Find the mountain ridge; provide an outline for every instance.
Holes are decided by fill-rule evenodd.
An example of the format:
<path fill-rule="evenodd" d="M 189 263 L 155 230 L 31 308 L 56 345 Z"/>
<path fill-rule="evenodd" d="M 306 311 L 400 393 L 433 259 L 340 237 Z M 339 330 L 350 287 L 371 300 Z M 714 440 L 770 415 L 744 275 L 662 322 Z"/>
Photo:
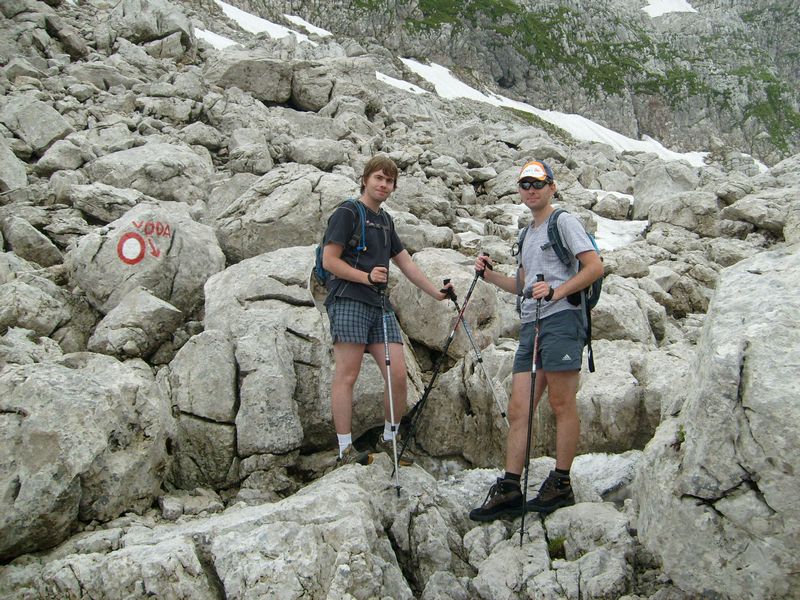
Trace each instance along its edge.
<path fill-rule="evenodd" d="M 769 0 L 753 3 L 707 1 L 693 2 L 696 13 L 670 13 L 653 18 L 642 10 L 646 2 L 630 0 L 607 1 L 589 6 L 575 1 L 516 2 L 509 0 L 464 3 L 416 0 L 338 2 L 239 0 L 233 4 L 279 22 L 285 22 L 284 13 L 295 14 L 338 35 L 348 36 L 365 45 L 378 45 L 400 55 L 441 64 L 495 92 L 547 109 L 580 114 L 632 138 L 649 136 L 681 151 L 704 149 L 723 144 L 753 155 L 770 166 L 800 149 L 800 83 L 797 76 L 800 46 L 791 42 L 800 24 L 800 11 L 787 2 Z"/>

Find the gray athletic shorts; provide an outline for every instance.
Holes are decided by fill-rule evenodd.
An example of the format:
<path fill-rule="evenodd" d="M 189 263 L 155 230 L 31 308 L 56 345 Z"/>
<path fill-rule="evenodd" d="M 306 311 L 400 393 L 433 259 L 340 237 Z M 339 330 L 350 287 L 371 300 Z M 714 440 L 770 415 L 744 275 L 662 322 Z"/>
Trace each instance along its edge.
<path fill-rule="evenodd" d="M 371 344 L 384 342 L 382 308 L 347 298 L 338 298 L 328 306 L 327 311 L 329 317 L 331 334 L 333 343 L 342 343 Z M 390 310 L 387 314 L 387 335 L 389 343 L 403 343 L 400 328 L 394 312 Z"/>
<path fill-rule="evenodd" d="M 543 371 L 572 371 L 581 369 L 583 347 L 586 343 L 586 334 L 581 312 L 576 310 L 563 310 L 540 320 L 540 328 L 536 366 Z M 530 372 L 532 368 L 533 340 L 534 336 L 534 322 L 522 323 L 520 331 L 520 340 L 512 368 L 513 373 Z"/>

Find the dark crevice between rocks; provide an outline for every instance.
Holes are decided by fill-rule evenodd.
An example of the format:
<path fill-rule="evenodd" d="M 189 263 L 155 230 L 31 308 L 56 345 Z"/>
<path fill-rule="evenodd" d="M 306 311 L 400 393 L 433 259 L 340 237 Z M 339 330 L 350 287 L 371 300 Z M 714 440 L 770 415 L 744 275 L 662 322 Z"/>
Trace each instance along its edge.
<path fill-rule="evenodd" d="M 210 547 L 210 541 L 206 536 L 199 534 L 192 536 L 192 540 L 196 554 L 210 586 L 215 593 L 217 600 L 227 600 L 227 597 L 224 585 L 216 569 Z"/>
<path fill-rule="evenodd" d="M 748 475 L 742 479 L 742 482 L 739 487 L 745 487 L 754 493 L 759 500 L 761 502 L 767 507 L 772 514 L 776 514 L 778 512 L 771 507 L 767 501 L 765 496 L 759 487 L 756 481 L 757 477 L 754 477 L 745 466 L 738 462 L 740 468 Z"/>
<path fill-rule="evenodd" d="M 216 425 L 225 425 L 232 426 L 236 424 L 233 422 L 225 421 L 221 421 L 207 417 L 195 414 L 187 411 L 179 410 L 179 414 L 203 422 Z"/>
<path fill-rule="evenodd" d="M 422 581 L 420 580 L 415 562 L 413 549 L 406 553 L 401 549 L 391 531 L 391 527 L 395 523 L 391 522 L 384 527 L 385 534 L 390 543 L 395 556 L 404 578 L 410 587 L 415 598 L 421 597 L 424 587 Z M 418 515 L 417 510 L 413 510 L 408 519 L 408 530 L 406 533 L 408 541 L 412 539 L 412 526 L 414 518 Z"/>
<path fill-rule="evenodd" d="M 273 293 L 244 298 L 244 303 L 252 303 L 270 300 L 276 300 L 293 306 L 306 307 L 315 307 L 313 301 L 305 299 L 300 299 L 287 294 Z"/>
<path fill-rule="evenodd" d="M 725 495 L 723 495 L 718 498 L 705 498 L 698 496 L 690 494 L 683 494 L 680 499 L 687 499 L 694 500 L 698 505 L 703 505 L 715 513 L 715 515 L 721 519 L 725 519 L 725 515 L 715 507 L 715 503 Z"/>
<path fill-rule="evenodd" d="M 293 329 L 287 326 L 286 332 L 305 341 L 313 341 L 312 337 L 306 334 Z M 312 366 L 319 366 L 317 365 L 309 365 Z M 296 363 L 300 361 L 295 360 Z M 307 363 L 302 363 L 305 364 Z"/>

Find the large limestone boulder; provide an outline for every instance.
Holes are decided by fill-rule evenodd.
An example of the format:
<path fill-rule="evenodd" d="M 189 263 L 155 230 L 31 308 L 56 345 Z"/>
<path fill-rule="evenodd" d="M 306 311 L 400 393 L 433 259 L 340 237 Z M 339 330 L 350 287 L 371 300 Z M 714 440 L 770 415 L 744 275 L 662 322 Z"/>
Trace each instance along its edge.
<path fill-rule="evenodd" d="M 170 338 L 183 319 L 182 312 L 170 304 L 156 297 L 141 287 L 136 287 L 127 293 L 116 306 L 102 319 L 89 339 L 87 346 L 90 351 L 107 354 L 121 358 L 148 358 L 157 350 L 159 346 Z"/>
<path fill-rule="evenodd" d="M 86 294 L 87 298 L 97 309 L 106 314 L 113 309 L 130 290 L 140 286 L 189 315 L 203 303 L 203 286 L 208 278 L 224 268 L 225 260 L 211 229 L 192 220 L 185 205 L 176 204 L 158 205 L 144 203 L 138 205 L 122 217 L 96 232 L 82 237 L 67 255 L 67 262 L 71 276 Z"/>
<path fill-rule="evenodd" d="M 797 207 L 800 202 L 798 198 L 798 188 L 788 188 L 759 190 L 740 199 L 722 210 L 720 216 L 727 219 L 744 221 L 776 235 L 783 235 L 791 208 Z"/>
<path fill-rule="evenodd" d="M 358 186 L 354 181 L 341 175 L 324 173 L 312 166 L 292 164 L 278 166 L 256 181 L 241 195 L 229 199 L 226 206 L 216 206 L 217 216 L 215 227 L 220 244 L 230 261 L 235 262 L 284 247 L 317 243 L 321 238 L 328 217 L 336 206 L 347 198 L 357 196 Z"/>
<path fill-rule="evenodd" d="M 224 88 L 235 87 L 245 92 L 249 92 L 256 99 L 266 103 L 286 103 L 292 94 L 292 66 L 290 62 L 275 59 L 267 52 L 234 46 L 217 53 L 205 66 L 204 77 L 210 83 Z"/>
<path fill-rule="evenodd" d="M 41 337 L 49 337 L 56 341 L 65 352 L 75 352 L 85 350 L 88 337 L 98 318 L 96 313 L 80 295 L 66 290 L 48 279 L 28 271 L 32 263 L 25 263 L 19 259 L 12 261 L 7 259 L 14 256 L 11 252 L 0 256 L 0 281 L 5 281 L 0 287 L 0 331 L 13 327 L 17 327 L 29 330 Z M 3 273 L 8 268 L 8 274 Z"/>
<path fill-rule="evenodd" d="M 449 190 L 440 179 L 434 178 L 429 181 L 425 181 L 412 177 L 401 177 L 398 182 L 396 190 L 386 202 L 386 207 L 392 210 L 396 209 L 411 213 L 417 217 L 438 226 L 450 226 L 455 220 L 455 211 L 452 204 L 448 199 Z"/>
<path fill-rule="evenodd" d="M 10 148 L 5 138 L 0 138 L 0 192 L 6 192 L 24 187 L 27 183 L 27 176 L 25 164 L 17 158 Z"/>
<path fill-rule="evenodd" d="M 159 381 L 167 385 L 176 413 L 176 428 L 173 469 L 170 479 L 183 490 L 199 487 L 223 488 L 237 481 L 239 460 L 236 450 L 236 431 L 235 422 L 238 404 L 237 385 L 238 381 L 234 345 L 224 332 L 212 329 L 192 337 L 178 352 L 167 368 L 159 372 Z"/>
<path fill-rule="evenodd" d="M 715 237 L 719 234 L 718 223 L 722 203 L 714 193 L 701 191 L 689 191 L 651 201 L 649 212 L 649 219 L 651 223 L 659 223 L 663 222 L 678 226 L 706 237 Z"/>
<path fill-rule="evenodd" d="M 796 245 L 782 250 L 761 253 L 723 271 L 698 344 L 697 354 L 704 360 L 695 362 L 686 385 L 689 393 L 677 418 L 664 421 L 645 450 L 636 484 L 639 539 L 660 560 L 666 573 L 683 589 L 699 594 L 713 593 L 732 598 L 789 598 L 800 583 L 797 567 L 799 502 L 796 474 L 800 468 L 800 415 L 796 400 L 800 358 L 800 338 L 794 325 L 800 306 L 797 291 L 800 281 L 800 248 Z"/>
<path fill-rule="evenodd" d="M 657 159 L 645 165 L 637 174 L 634 180 L 633 191 L 636 200 L 633 206 L 633 218 L 639 220 L 648 218 L 651 205 L 655 202 L 664 199 L 668 199 L 681 192 L 692 190 L 696 188 L 700 180 L 697 169 L 682 161 L 664 161 Z"/>
<path fill-rule="evenodd" d="M 6 240 L 10 245 L 15 254 L 22 258 L 45 267 L 49 267 L 64 262 L 61 252 L 49 238 L 24 219 L 11 216 L 2 221 L 2 232 Z"/>
<path fill-rule="evenodd" d="M 651 322 L 665 319 L 665 311 L 650 297 L 639 289 L 637 285 L 628 279 L 610 275 L 604 279 L 602 294 L 592 313 L 592 339 L 627 340 L 649 344 L 655 344 L 655 336 Z"/>
<path fill-rule="evenodd" d="M 8 367 L 0 373 L 0 411 L 4 416 L 0 423 L 0 455 L 4 456 L 0 479 L 4 493 L 0 499 L 0 556 L 4 561 L 23 553 L 52 547 L 67 537 L 79 521 L 110 520 L 127 511 L 141 511 L 149 507 L 159 490 L 169 463 L 167 448 L 171 425 L 168 407 L 157 393 L 148 367 L 143 364 L 129 366 L 109 357 L 89 354 L 71 354 L 53 362 Z"/>
<path fill-rule="evenodd" d="M 9 327 L 19 327 L 31 330 L 42 336 L 50 336 L 60 327 L 69 321 L 70 313 L 67 303 L 59 289 L 50 282 L 37 277 L 12 278 L 0 286 L 0 330 L 4 330 Z"/>
<path fill-rule="evenodd" d="M 308 284 L 314 258 L 313 247 L 289 247 L 245 260 L 210 278 L 206 285 L 205 328 L 225 333 L 236 344 L 236 362 L 239 373 L 239 409 L 236 420 L 239 443 L 248 449 L 245 455 L 268 452 L 287 452 L 291 449 L 329 447 L 334 441 L 329 401 L 333 362 L 327 315 L 316 307 Z M 353 433 L 355 437 L 383 422 L 383 380 L 372 356 L 365 355 L 361 373 L 354 391 Z M 410 375 L 409 400 L 419 391 L 419 378 L 413 354 L 407 348 L 406 359 Z"/>
<path fill-rule="evenodd" d="M 419 414 L 415 441 L 427 454 L 441 458 L 459 457 L 478 467 L 488 467 L 503 464 L 507 429 L 506 419 L 502 416 L 508 411 L 512 362 L 517 345 L 513 340 L 504 339 L 498 343 L 479 350 L 480 355 L 472 351 L 448 370 L 443 366 L 426 401 Z"/>
<path fill-rule="evenodd" d="M 497 295 L 492 287 L 480 281 L 475 281 L 473 262 L 458 252 L 446 249 L 427 249 L 414 254 L 412 259 L 435 285 L 442 286 L 444 279 L 451 279 L 461 307 L 471 286 L 472 295 L 464 315 L 478 348 L 483 348 L 489 345 L 495 338 L 498 306 Z M 402 275 L 397 275 L 397 284 L 391 289 L 389 297 L 404 330 L 412 339 L 441 352 L 450 338 L 450 333 L 454 329 L 458 314 L 454 304 L 448 299 L 437 301 L 423 292 Z M 454 357 L 461 357 L 473 349 L 465 330 L 459 325 L 460 330 L 452 339 L 447 352 Z"/>
<path fill-rule="evenodd" d="M 331 72 L 331 65 L 323 63 L 309 63 L 301 62 L 294 65 L 291 87 L 293 104 L 301 110 L 319 111 L 329 103 L 334 85 L 334 78 Z"/>
<path fill-rule="evenodd" d="M 42 362 L 56 361 L 63 354 L 58 344 L 50 338 L 38 336 L 34 331 L 22 328 L 10 327 L 0 339 L 0 365 L 10 364 L 25 365 Z"/>
<path fill-rule="evenodd" d="M 93 181 L 120 188 L 132 188 L 161 200 L 173 200 L 190 204 L 206 198 L 206 181 L 213 172 L 211 158 L 207 151 L 203 154 L 183 145 L 158 142 L 154 142 L 141 146 L 105 155 L 95 160 L 85 167 Z"/>
<path fill-rule="evenodd" d="M 642 355 L 647 355 L 648 349 L 644 344 L 627 341 L 596 340 L 593 344 L 596 366 L 595 373 L 588 372 L 585 356 L 580 386 L 577 396 L 577 405 L 581 428 L 578 453 L 599 452 L 610 452 L 619 453 L 642 448 L 650 438 L 659 420 L 660 406 L 652 408 L 645 405 L 642 391 L 647 382 L 640 379 L 640 363 Z M 555 455 L 556 439 L 555 419 L 545 394 L 535 417 L 536 432 L 533 444 L 534 451 L 549 455 Z M 673 381 L 679 381 L 679 372 L 672 372 Z M 648 417 L 648 409 L 656 415 Z"/>
<path fill-rule="evenodd" d="M 16 96 L 8 99 L 0 105 L 0 122 L 31 147 L 37 155 L 43 154 L 55 141 L 62 139 L 73 132 L 73 128 L 65 118 L 51 106 L 34 98 L 23 96 Z"/>
<path fill-rule="evenodd" d="M 138 204 L 144 202 L 156 203 L 156 200 L 137 190 L 126 188 L 119 188 L 101 183 L 71 185 L 66 194 L 73 206 L 92 219 L 106 223 L 116 220 Z"/>
<path fill-rule="evenodd" d="M 180 35 L 180 41 L 186 51 L 195 45 L 193 28 L 187 16 L 175 5 L 164 0 L 121 0 L 111 12 L 110 17 L 115 24 L 118 35 L 136 43 L 144 43 L 162 39 L 176 33 Z"/>

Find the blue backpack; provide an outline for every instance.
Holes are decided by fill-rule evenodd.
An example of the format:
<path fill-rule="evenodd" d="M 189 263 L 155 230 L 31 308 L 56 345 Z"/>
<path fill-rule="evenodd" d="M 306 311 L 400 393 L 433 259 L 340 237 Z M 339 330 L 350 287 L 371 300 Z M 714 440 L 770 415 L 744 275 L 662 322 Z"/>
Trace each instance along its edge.
<path fill-rule="evenodd" d="M 567 296 L 567 300 L 574 306 L 584 305 L 584 320 L 586 325 L 589 372 L 595 372 L 595 365 L 591 343 L 591 311 L 596 305 L 601 294 L 603 277 L 601 276 L 585 289 Z M 564 245 L 557 223 L 561 214 L 566 213 L 565 209 L 557 208 L 551 215 L 548 220 L 547 232 L 548 236 L 548 243 L 542 246 L 543 251 L 551 247 L 563 264 L 570 266 L 574 259 L 574 254 Z M 528 228 L 527 226 L 520 231 L 518 239 L 512 254 L 518 255 L 518 264 L 520 264 L 522 248 Z M 599 256 L 600 251 L 593 234 L 585 232 Z M 518 291 L 517 307 L 519 312 L 521 308 L 521 290 Z"/>
<path fill-rule="evenodd" d="M 366 250 L 366 216 L 363 205 L 357 199 L 349 198 L 340 204 L 339 207 L 349 203 L 354 205 L 356 208 L 354 229 L 348 245 L 359 253 Z M 315 249 L 315 255 L 314 276 L 321 285 L 327 286 L 328 281 L 333 277 L 332 274 L 323 268 L 322 256 L 324 239 Z"/>

